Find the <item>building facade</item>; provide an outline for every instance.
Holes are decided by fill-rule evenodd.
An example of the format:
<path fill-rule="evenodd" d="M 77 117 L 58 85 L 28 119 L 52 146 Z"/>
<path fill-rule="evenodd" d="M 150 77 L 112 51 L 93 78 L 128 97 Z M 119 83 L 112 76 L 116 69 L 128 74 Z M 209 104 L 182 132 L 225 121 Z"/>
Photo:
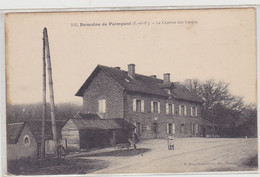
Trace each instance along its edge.
<path fill-rule="evenodd" d="M 119 118 L 126 119 L 131 122 L 136 126 L 135 132 L 141 139 L 158 138 L 165 138 L 169 134 L 173 134 L 178 137 L 200 137 L 211 136 L 211 123 L 201 118 L 201 108 L 203 100 L 185 86 L 177 82 L 171 82 L 169 73 L 164 74 L 164 79 L 159 79 L 154 76 L 146 76 L 135 73 L 135 65 L 131 63 L 128 67 L 128 71 L 124 71 L 117 67 L 110 67 L 98 65 L 75 95 L 83 98 L 83 113 L 95 113 L 104 119 L 108 119 Z"/>

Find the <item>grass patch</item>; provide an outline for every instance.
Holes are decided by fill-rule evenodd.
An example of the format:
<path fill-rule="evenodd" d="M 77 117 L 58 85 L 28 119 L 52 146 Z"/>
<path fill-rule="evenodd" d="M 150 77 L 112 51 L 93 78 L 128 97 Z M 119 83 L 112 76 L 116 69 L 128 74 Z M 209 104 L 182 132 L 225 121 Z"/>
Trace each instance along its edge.
<path fill-rule="evenodd" d="M 14 160 L 8 161 L 8 171 L 10 174 L 19 175 L 56 175 L 77 174 L 85 174 L 98 170 L 105 168 L 108 166 L 108 162 L 107 162 L 100 160 L 81 159 L 71 158 L 60 159 L 52 158 L 48 158 L 44 159 L 24 159 Z"/>

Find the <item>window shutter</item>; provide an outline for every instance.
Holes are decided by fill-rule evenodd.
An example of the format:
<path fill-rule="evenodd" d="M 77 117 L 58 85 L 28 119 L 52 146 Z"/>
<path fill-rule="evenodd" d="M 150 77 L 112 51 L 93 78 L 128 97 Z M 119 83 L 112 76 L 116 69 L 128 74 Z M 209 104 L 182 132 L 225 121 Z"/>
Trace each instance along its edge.
<path fill-rule="evenodd" d="M 167 130 L 167 134 L 169 134 L 169 124 L 167 122 L 166 126 L 167 124 L 166 132 Z"/>
<path fill-rule="evenodd" d="M 134 132 L 137 133 L 137 125 L 135 121 L 134 123 L 135 128 Z"/>
<path fill-rule="evenodd" d="M 160 113 L 160 102 L 158 102 L 158 113 Z"/>
<path fill-rule="evenodd" d="M 181 105 L 179 105 L 179 115 L 181 115 Z"/>
<path fill-rule="evenodd" d="M 151 113 L 154 113 L 153 102 L 152 100 L 151 103 Z"/>
<path fill-rule="evenodd" d="M 141 100 L 141 112 L 144 112 L 144 100 Z"/>
<path fill-rule="evenodd" d="M 136 112 L 136 99 L 133 99 L 133 111 Z"/>
<path fill-rule="evenodd" d="M 174 104 L 172 104 L 172 115 L 176 114 L 173 112 L 175 111 L 174 108 Z"/>
<path fill-rule="evenodd" d="M 166 114 L 169 114 L 169 106 L 167 102 L 166 105 Z"/>
<path fill-rule="evenodd" d="M 193 107 L 191 105 L 190 113 L 191 111 L 190 115 L 193 116 L 193 110 L 192 109 Z"/>
<path fill-rule="evenodd" d="M 195 107 L 195 116 L 199 116 L 197 114 L 197 107 Z"/>
<path fill-rule="evenodd" d="M 186 106 L 184 106 L 184 114 L 185 116 L 187 112 L 186 111 Z"/>
<path fill-rule="evenodd" d="M 172 124 L 172 134 L 175 134 L 175 124 Z"/>
<path fill-rule="evenodd" d="M 106 113 L 106 100 L 103 100 L 103 113 Z"/>
<path fill-rule="evenodd" d="M 102 108 L 102 104 L 101 100 L 98 100 L 98 112 L 101 112 Z"/>

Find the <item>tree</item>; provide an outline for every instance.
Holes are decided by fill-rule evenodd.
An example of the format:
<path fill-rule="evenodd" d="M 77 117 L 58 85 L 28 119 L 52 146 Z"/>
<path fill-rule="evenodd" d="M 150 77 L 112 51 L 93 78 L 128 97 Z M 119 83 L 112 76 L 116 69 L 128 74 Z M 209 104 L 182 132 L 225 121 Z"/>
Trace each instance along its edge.
<path fill-rule="evenodd" d="M 204 101 L 203 105 L 202 106 L 202 116 L 206 119 L 210 120 L 214 122 L 218 121 L 220 119 L 216 119 L 217 115 L 218 115 L 220 110 L 226 112 L 233 112 L 234 115 L 242 109 L 243 105 L 243 99 L 240 97 L 235 96 L 231 95 L 228 89 L 229 84 L 222 82 L 217 82 L 213 80 L 208 80 L 204 82 L 200 82 L 199 80 L 193 78 L 192 82 L 191 87 L 192 85 L 192 91 L 196 92 L 198 96 L 200 96 Z"/>
<path fill-rule="evenodd" d="M 242 97 L 235 96 L 230 93 L 228 88 L 229 84 L 222 82 L 217 82 L 213 80 L 209 80 L 202 82 L 194 78 L 191 82 L 191 90 L 193 91 L 200 97 L 204 100 L 202 107 L 202 117 L 210 121 L 214 124 L 216 124 L 226 130 L 226 134 L 228 134 L 231 136 L 256 136 L 256 117 L 257 119 L 256 112 L 256 107 L 253 105 L 245 105 Z"/>
<path fill-rule="evenodd" d="M 35 120 L 42 120 L 41 116 L 42 114 L 42 104 L 40 103 L 37 103 L 33 104 L 20 104 L 10 105 L 12 104 L 7 105 L 7 123 L 11 123 L 24 121 Z M 81 112 L 81 106 L 76 104 L 68 103 L 60 103 L 55 106 L 56 112 L 56 119 L 59 120 L 66 120 L 75 116 L 77 112 Z M 46 120 L 50 120 L 50 105 L 46 103 Z"/>

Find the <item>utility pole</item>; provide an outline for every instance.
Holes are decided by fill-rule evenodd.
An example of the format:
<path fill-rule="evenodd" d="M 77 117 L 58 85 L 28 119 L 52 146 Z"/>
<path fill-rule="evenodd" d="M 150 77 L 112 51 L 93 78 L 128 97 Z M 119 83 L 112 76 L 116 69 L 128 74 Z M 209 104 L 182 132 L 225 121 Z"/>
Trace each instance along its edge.
<path fill-rule="evenodd" d="M 51 117 L 52 127 L 53 139 L 54 143 L 55 155 L 57 155 L 57 143 L 58 145 L 57 136 L 56 124 L 55 117 L 55 113 L 54 96 L 53 86 L 52 75 L 52 70 L 50 56 L 50 52 L 48 38 L 47 30 L 48 29 L 44 28 L 43 33 L 44 33 L 45 47 L 45 51 L 46 51 L 45 55 L 47 56 L 47 60 L 48 76 L 49 83 L 50 99 Z"/>
<path fill-rule="evenodd" d="M 44 158 L 45 156 L 45 128 L 46 124 L 45 126 L 46 118 L 46 70 L 45 53 L 45 43 L 44 34 L 43 37 L 43 76 L 42 74 L 43 78 L 43 102 L 42 119 L 42 131 L 41 148 L 41 157 Z"/>

